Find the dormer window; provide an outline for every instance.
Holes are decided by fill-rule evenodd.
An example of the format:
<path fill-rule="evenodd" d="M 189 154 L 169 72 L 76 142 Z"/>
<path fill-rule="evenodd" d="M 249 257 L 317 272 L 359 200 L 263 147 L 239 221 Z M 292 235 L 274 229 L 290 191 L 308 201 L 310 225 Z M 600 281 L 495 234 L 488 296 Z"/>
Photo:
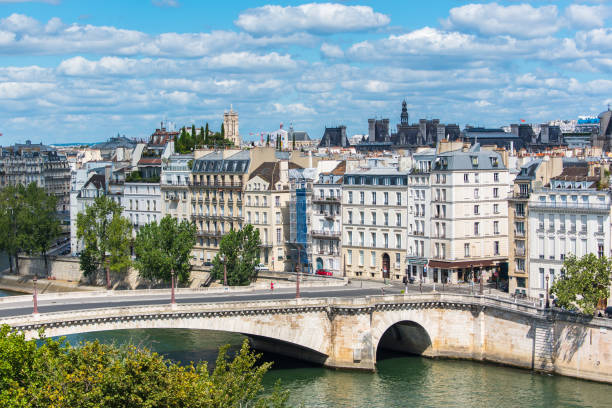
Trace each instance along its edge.
<path fill-rule="evenodd" d="M 473 167 L 477 167 L 478 165 L 478 157 L 476 156 L 470 156 L 472 165 Z"/>

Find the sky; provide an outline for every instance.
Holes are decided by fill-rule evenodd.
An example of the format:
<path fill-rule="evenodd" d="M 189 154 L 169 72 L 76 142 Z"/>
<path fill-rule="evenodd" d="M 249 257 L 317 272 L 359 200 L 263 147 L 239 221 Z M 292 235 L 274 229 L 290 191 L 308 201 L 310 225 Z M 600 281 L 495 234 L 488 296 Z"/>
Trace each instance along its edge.
<path fill-rule="evenodd" d="M 284 1 L 114 0 L 0 0 L 0 145 L 24 141 L 58 143 L 102 141 L 118 134 L 146 139 L 164 119 L 178 126 L 209 123 L 212 130 L 220 128 L 223 112 L 231 107 L 239 113 L 242 139 L 254 139 L 253 135 L 278 129 L 280 122 L 320 138 L 326 126 L 346 125 L 348 135 L 367 133 L 367 118 L 390 118 L 392 127 L 399 122 L 402 100 L 407 100 L 411 123 L 427 117 L 461 125 L 503 126 L 524 120 L 528 123 L 541 123 L 557 119 L 574 119 L 579 115 L 597 115 L 612 103 L 612 2 L 603 0 L 561 1 L 505 1 L 491 2 L 392 0 L 317 2 Z"/>

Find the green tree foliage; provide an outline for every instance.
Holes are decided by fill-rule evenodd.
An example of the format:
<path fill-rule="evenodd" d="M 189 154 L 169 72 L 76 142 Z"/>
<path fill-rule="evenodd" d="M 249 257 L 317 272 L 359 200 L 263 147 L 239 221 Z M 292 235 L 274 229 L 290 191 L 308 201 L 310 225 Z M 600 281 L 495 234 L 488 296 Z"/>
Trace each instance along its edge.
<path fill-rule="evenodd" d="M 608 298 L 610 294 L 609 288 L 610 284 L 610 278 L 612 271 L 612 259 L 604 257 L 599 258 L 591 253 L 579 259 L 572 255 L 564 260 L 564 266 L 565 273 L 562 277 L 554 282 L 551 288 L 551 293 L 555 295 L 558 305 L 569 310 L 579 310 L 586 314 L 593 314 L 600 299 Z"/>
<path fill-rule="evenodd" d="M 62 340 L 44 339 L 37 344 L 37 340 L 26 340 L 23 334 L 12 331 L 8 325 L 0 327 L 0 406 L 27 408 L 42 407 L 65 408 L 135 408 L 148 407 L 189 408 L 193 407 L 230 408 L 238 407 L 275 408 L 286 407 L 288 395 L 277 386 L 269 395 L 263 395 L 262 377 L 270 369 L 271 363 L 259 363 L 260 356 L 251 351 L 246 340 L 234 358 L 230 360 L 227 346 L 221 347 L 214 370 L 209 370 L 206 363 L 179 365 L 145 349 L 129 346 L 104 345 L 98 342 L 87 342 L 74 347 Z"/>
<path fill-rule="evenodd" d="M 239 231 L 232 230 L 221 239 L 218 253 L 213 260 L 213 267 L 211 272 L 213 279 L 223 280 L 224 272 L 224 266 L 220 256 L 224 256 L 227 269 L 228 284 L 231 286 L 246 285 L 250 284 L 257 274 L 255 268 L 259 261 L 260 249 L 259 247 L 261 243 L 259 233 L 251 224 L 247 224 Z"/>
<path fill-rule="evenodd" d="M 153 222 L 144 226 L 139 230 L 134 243 L 134 252 L 136 257 L 135 266 L 140 276 L 147 279 L 168 282 L 171 278 L 171 270 L 173 270 L 180 281 L 186 284 L 189 280 L 190 274 L 190 253 L 196 241 L 196 228 L 194 224 L 184 220 L 179 223 L 177 219 L 167 215 L 159 223 Z"/>
<path fill-rule="evenodd" d="M 222 139 L 225 139 L 225 132 L 224 125 L 222 122 L 221 126 L 220 135 Z"/>
<path fill-rule="evenodd" d="M 47 266 L 47 252 L 61 232 L 60 222 L 56 213 L 57 197 L 47 194 L 43 188 L 38 187 L 36 183 L 31 183 L 26 187 L 21 185 L 15 186 L 9 186 L 0 191 L 0 249 L 6 251 L 10 257 L 15 259 L 18 268 L 17 255 L 21 250 L 31 254 L 38 253 L 42 255 Z M 10 266 L 12 272 L 12 260 Z"/>
<path fill-rule="evenodd" d="M 196 142 L 197 147 L 201 147 L 204 146 L 205 142 L 205 131 L 204 127 L 201 127 L 200 130 L 200 134 L 199 132 L 197 143 Z"/>
<path fill-rule="evenodd" d="M 48 274 L 48 264 L 47 253 L 50 247 L 61 233 L 60 222 L 58 218 L 56 209 L 57 203 L 57 197 L 47 194 L 43 188 L 37 186 L 36 183 L 30 183 L 23 191 L 21 207 L 19 213 L 18 225 L 23 238 L 21 239 L 24 250 L 31 254 L 38 253 L 44 258 L 45 268 Z"/>
<path fill-rule="evenodd" d="M 80 259 L 81 269 L 85 275 L 92 277 L 103 267 L 113 271 L 125 271 L 130 263 L 130 253 L 131 223 L 125 218 L 121 216 L 121 206 L 110 198 L 106 196 L 102 196 L 95 199 L 93 203 L 84 212 L 77 214 L 77 238 L 83 240 L 84 246 Z"/>
<path fill-rule="evenodd" d="M 209 143 L 209 126 L 208 122 L 206 122 L 204 134 L 204 145 L 208 145 Z"/>

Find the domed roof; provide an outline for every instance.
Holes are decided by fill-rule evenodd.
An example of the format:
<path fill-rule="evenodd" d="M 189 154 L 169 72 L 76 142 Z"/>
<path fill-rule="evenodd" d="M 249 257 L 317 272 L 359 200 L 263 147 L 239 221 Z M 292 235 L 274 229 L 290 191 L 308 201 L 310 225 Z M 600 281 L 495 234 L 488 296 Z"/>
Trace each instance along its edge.
<path fill-rule="evenodd" d="M 610 105 L 608 105 L 608 109 L 599 114 L 598 117 L 600 119 L 602 119 L 607 116 L 612 115 L 612 110 L 610 110 Z"/>

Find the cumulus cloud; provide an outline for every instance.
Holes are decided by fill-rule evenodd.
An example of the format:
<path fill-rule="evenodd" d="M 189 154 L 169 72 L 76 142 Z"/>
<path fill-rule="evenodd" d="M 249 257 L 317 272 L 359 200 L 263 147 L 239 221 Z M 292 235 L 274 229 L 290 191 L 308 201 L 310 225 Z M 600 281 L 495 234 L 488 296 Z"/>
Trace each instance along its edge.
<path fill-rule="evenodd" d="M 484 35 L 510 35 L 520 38 L 531 38 L 545 36 L 556 33 L 560 29 L 557 6 L 549 5 L 536 7 L 526 4 L 504 6 L 496 3 L 488 4 L 469 4 L 451 9 L 448 18 L 444 23 L 445 28 L 478 33 Z"/>
<path fill-rule="evenodd" d="M 344 51 L 337 45 L 333 44 L 323 43 L 321 46 L 321 54 L 326 58 L 340 58 L 344 57 Z"/>
<path fill-rule="evenodd" d="M 322 34 L 365 31 L 386 26 L 391 21 L 388 16 L 374 11 L 370 6 L 350 6 L 334 3 L 310 3 L 297 6 L 290 6 L 284 7 L 276 5 L 268 5 L 247 10 L 241 13 L 235 23 L 239 27 L 248 32 L 259 35 L 279 33 L 308 32 Z"/>
<path fill-rule="evenodd" d="M 572 4 L 565 9 L 565 16 L 569 25 L 576 28 L 587 28 L 602 27 L 604 24 L 605 18 L 610 15 L 610 8 L 601 5 L 595 6 Z"/>
<path fill-rule="evenodd" d="M 309 115 L 316 114 L 315 110 L 311 108 L 306 106 L 302 103 L 284 104 L 278 103 L 274 103 L 273 105 L 275 112 L 284 114 L 303 115 Z"/>

